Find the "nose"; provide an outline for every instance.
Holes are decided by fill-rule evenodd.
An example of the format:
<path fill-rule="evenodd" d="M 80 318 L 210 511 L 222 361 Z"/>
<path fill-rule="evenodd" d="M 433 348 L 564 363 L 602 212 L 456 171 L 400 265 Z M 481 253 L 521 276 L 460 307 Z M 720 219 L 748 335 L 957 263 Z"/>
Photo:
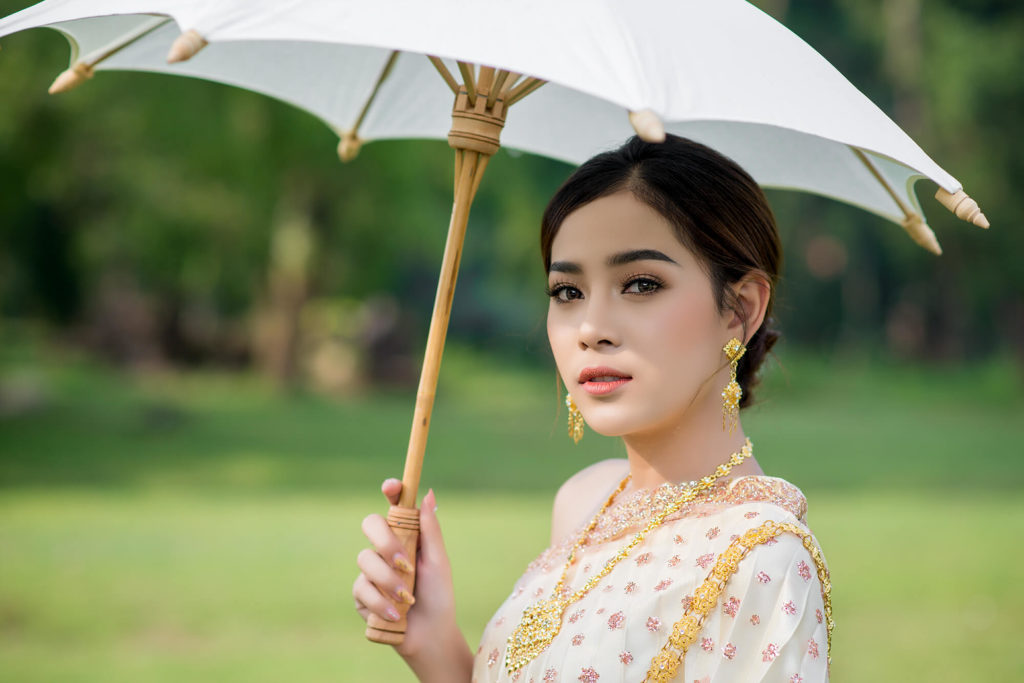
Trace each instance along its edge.
<path fill-rule="evenodd" d="M 578 344 L 582 350 L 591 349 L 599 350 L 606 348 L 610 349 L 618 347 L 621 342 L 621 336 L 615 323 L 611 302 L 602 300 L 601 297 L 591 297 L 588 302 L 578 330 Z"/>

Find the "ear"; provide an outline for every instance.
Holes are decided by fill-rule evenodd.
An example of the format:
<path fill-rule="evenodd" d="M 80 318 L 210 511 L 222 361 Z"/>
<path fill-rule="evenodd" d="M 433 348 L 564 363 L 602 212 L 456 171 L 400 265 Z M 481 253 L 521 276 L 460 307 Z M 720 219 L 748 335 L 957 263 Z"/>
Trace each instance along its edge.
<path fill-rule="evenodd" d="M 732 286 L 735 301 L 738 310 L 731 310 L 726 314 L 729 319 L 728 330 L 732 336 L 739 337 L 746 345 L 763 323 L 771 296 L 771 282 L 765 274 L 759 271 L 753 271 Z"/>

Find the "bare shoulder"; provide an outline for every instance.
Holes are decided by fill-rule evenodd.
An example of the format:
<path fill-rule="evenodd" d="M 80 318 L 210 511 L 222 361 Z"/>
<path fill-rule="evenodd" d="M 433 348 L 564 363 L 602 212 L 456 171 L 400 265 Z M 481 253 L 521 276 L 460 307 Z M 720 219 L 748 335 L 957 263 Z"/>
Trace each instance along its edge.
<path fill-rule="evenodd" d="M 587 467 L 570 477 L 559 489 L 554 500 L 551 531 L 551 542 L 555 543 L 590 518 L 600 506 L 614 487 L 628 472 L 628 462 L 625 458 L 600 461 Z"/>

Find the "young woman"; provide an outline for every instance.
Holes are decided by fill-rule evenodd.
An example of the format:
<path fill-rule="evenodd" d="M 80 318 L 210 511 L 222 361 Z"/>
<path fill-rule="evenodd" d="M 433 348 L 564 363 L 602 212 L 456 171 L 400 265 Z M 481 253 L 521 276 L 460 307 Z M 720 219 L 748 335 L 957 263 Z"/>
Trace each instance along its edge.
<path fill-rule="evenodd" d="M 758 185 L 732 161 L 693 141 L 671 136 L 661 144 L 632 139 L 616 151 L 601 154 L 581 166 L 557 192 L 543 216 L 541 241 L 550 297 L 547 332 L 559 373 L 568 390 L 570 431 L 581 432 L 583 419 L 596 433 L 622 437 L 627 458 L 595 463 L 564 482 L 555 499 L 550 547 L 531 563 L 487 627 L 474 657 L 455 623 L 451 576 L 430 492 L 423 501 L 415 599 L 392 569 L 407 561 L 382 517 L 372 514 L 363 529 L 374 548 L 362 551 L 353 592 L 359 614 L 396 618 L 395 602 L 412 603 L 405 642 L 398 650 L 422 681 L 671 681 L 827 681 L 831 622 L 828 573 L 820 550 L 805 524 L 806 500 L 794 485 L 761 472 L 736 412 L 750 403 L 758 367 L 778 336 L 768 325 L 782 255 L 773 216 Z M 402 483 L 388 479 L 382 489 L 395 502 Z"/>

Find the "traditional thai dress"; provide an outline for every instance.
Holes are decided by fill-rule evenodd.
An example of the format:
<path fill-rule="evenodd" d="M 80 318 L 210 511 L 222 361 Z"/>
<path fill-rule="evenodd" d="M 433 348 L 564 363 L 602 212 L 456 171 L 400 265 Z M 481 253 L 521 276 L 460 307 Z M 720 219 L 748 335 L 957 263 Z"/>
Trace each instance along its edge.
<path fill-rule="evenodd" d="M 669 517 L 588 593 L 565 610 L 557 637 L 534 659 L 511 675 L 505 669 L 506 641 L 520 621 L 524 609 L 551 595 L 573 546 L 587 524 L 541 553 L 529 566 L 485 629 L 474 663 L 473 683 L 514 681 L 518 683 L 584 683 L 655 680 L 709 683 L 713 681 L 815 683 L 827 680 L 831 616 L 824 595 L 829 586 L 824 559 L 806 524 L 806 499 L 798 488 L 783 479 L 764 476 L 746 476 L 720 482 Z M 580 587 L 660 511 L 679 498 L 683 488 L 668 484 L 620 497 L 605 511 L 568 572 L 566 584 L 570 593 Z"/>

